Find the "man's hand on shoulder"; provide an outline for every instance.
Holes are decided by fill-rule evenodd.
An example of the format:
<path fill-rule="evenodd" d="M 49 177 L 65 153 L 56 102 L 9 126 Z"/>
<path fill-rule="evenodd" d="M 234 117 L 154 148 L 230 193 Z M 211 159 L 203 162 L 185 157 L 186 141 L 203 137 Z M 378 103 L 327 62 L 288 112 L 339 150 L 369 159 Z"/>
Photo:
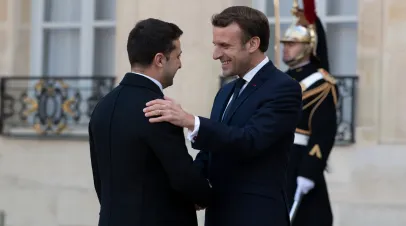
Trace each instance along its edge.
<path fill-rule="evenodd" d="M 181 105 L 176 103 L 172 98 L 166 97 L 163 99 L 156 99 L 146 103 L 146 108 L 144 108 L 145 117 L 149 117 L 149 121 L 152 123 L 163 122 L 168 122 L 174 125 L 181 127 L 187 128 L 191 131 L 195 130 L 194 129 L 195 123 L 195 117 L 191 114 L 188 113 L 182 109 Z"/>

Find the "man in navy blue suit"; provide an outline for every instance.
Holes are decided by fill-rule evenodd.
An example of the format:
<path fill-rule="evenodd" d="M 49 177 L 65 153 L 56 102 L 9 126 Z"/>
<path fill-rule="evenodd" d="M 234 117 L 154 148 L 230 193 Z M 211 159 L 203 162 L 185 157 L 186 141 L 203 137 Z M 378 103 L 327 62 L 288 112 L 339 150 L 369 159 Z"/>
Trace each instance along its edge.
<path fill-rule="evenodd" d="M 214 50 L 213 58 L 221 62 L 224 77 L 237 76 L 237 79 L 221 88 L 215 98 L 210 119 L 193 115 L 184 111 L 174 100 L 166 97 L 148 102 L 144 111 L 151 123 L 168 122 L 178 126 L 188 128 L 189 132 L 188 137 L 194 149 L 200 150 L 195 161 L 212 185 L 214 195 L 211 205 L 206 208 L 205 226 L 285 226 L 290 225 L 285 191 L 288 154 L 293 142 L 295 129 L 299 120 L 302 104 L 301 88 L 298 82 L 276 68 L 264 53 L 268 50 L 270 30 L 267 17 L 260 11 L 244 6 L 233 6 L 212 17 Z"/>

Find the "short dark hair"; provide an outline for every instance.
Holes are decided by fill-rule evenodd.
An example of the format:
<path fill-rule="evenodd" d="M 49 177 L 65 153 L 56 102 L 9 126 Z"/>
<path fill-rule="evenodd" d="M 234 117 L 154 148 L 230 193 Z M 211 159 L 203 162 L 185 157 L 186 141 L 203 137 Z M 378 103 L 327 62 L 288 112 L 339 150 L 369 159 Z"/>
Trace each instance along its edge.
<path fill-rule="evenodd" d="M 150 18 L 143 20 L 139 21 L 131 31 L 128 36 L 127 49 L 129 59 L 131 66 L 138 64 L 142 66 L 147 66 L 151 64 L 155 55 L 158 53 L 163 53 L 167 57 L 175 48 L 173 41 L 179 39 L 183 32 L 177 25 L 157 19 Z"/>
<path fill-rule="evenodd" d="M 260 44 L 259 48 L 262 52 L 266 52 L 268 49 L 270 34 L 270 30 L 269 23 L 268 19 L 265 14 L 258 10 L 245 6 L 233 6 L 227 8 L 220 13 L 213 15 L 212 20 L 212 25 L 216 27 L 226 27 L 235 22 L 241 29 L 243 31 L 242 42 L 245 43 L 253 37 L 257 36 L 260 40 Z"/>

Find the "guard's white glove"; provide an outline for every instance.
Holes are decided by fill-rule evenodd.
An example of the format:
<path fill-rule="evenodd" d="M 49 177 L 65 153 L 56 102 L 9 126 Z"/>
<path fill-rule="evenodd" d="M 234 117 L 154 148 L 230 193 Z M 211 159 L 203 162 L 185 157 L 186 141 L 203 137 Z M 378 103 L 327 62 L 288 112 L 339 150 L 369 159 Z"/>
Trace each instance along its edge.
<path fill-rule="evenodd" d="M 307 194 L 310 190 L 314 188 L 315 184 L 313 181 L 307 178 L 300 176 L 298 176 L 297 179 L 297 187 L 295 196 L 302 194 Z M 299 197 L 295 197 L 295 201 L 297 198 Z"/>

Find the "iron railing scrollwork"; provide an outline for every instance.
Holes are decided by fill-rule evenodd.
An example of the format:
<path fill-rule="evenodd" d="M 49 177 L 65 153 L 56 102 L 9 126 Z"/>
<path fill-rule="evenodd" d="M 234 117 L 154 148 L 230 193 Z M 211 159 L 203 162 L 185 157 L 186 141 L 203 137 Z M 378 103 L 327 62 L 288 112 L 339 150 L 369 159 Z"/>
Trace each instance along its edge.
<path fill-rule="evenodd" d="M 339 99 L 337 109 L 337 115 L 338 125 L 336 139 L 336 145 L 342 145 L 351 144 L 355 143 L 355 131 L 356 121 L 355 123 L 356 115 L 356 93 L 358 86 L 358 76 L 338 76 L 336 77 L 339 94 Z"/>
<path fill-rule="evenodd" d="M 115 83 L 115 77 L 1 77 L 0 102 L 1 106 L 0 117 L 0 131 L 3 136 L 17 136 L 66 137 L 87 137 L 87 126 L 92 112 L 98 101 L 114 87 Z"/>
<path fill-rule="evenodd" d="M 358 76 L 335 76 L 337 83 L 339 93 L 339 97 L 337 109 L 337 120 L 338 125 L 335 145 L 346 145 L 355 143 L 355 126 L 356 98 L 356 92 L 358 84 Z M 220 87 L 233 80 L 232 78 L 225 79 L 222 77 L 220 77 Z"/>
<path fill-rule="evenodd" d="M 4 136 L 25 136 L 48 137 L 87 137 L 87 127 L 90 116 L 97 102 L 106 94 L 113 89 L 115 85 L 115 77 L 5 77 L 0 79 L 0 133 Z M 336 141 L 337 145 L 351 144 L 355 142 L 355 119 L 357 76 L 336 76 L 337 83 L 340 96 L 337 110 L 338 126 Z M 229 81 L 220 78 L 220 87 Z"/>

